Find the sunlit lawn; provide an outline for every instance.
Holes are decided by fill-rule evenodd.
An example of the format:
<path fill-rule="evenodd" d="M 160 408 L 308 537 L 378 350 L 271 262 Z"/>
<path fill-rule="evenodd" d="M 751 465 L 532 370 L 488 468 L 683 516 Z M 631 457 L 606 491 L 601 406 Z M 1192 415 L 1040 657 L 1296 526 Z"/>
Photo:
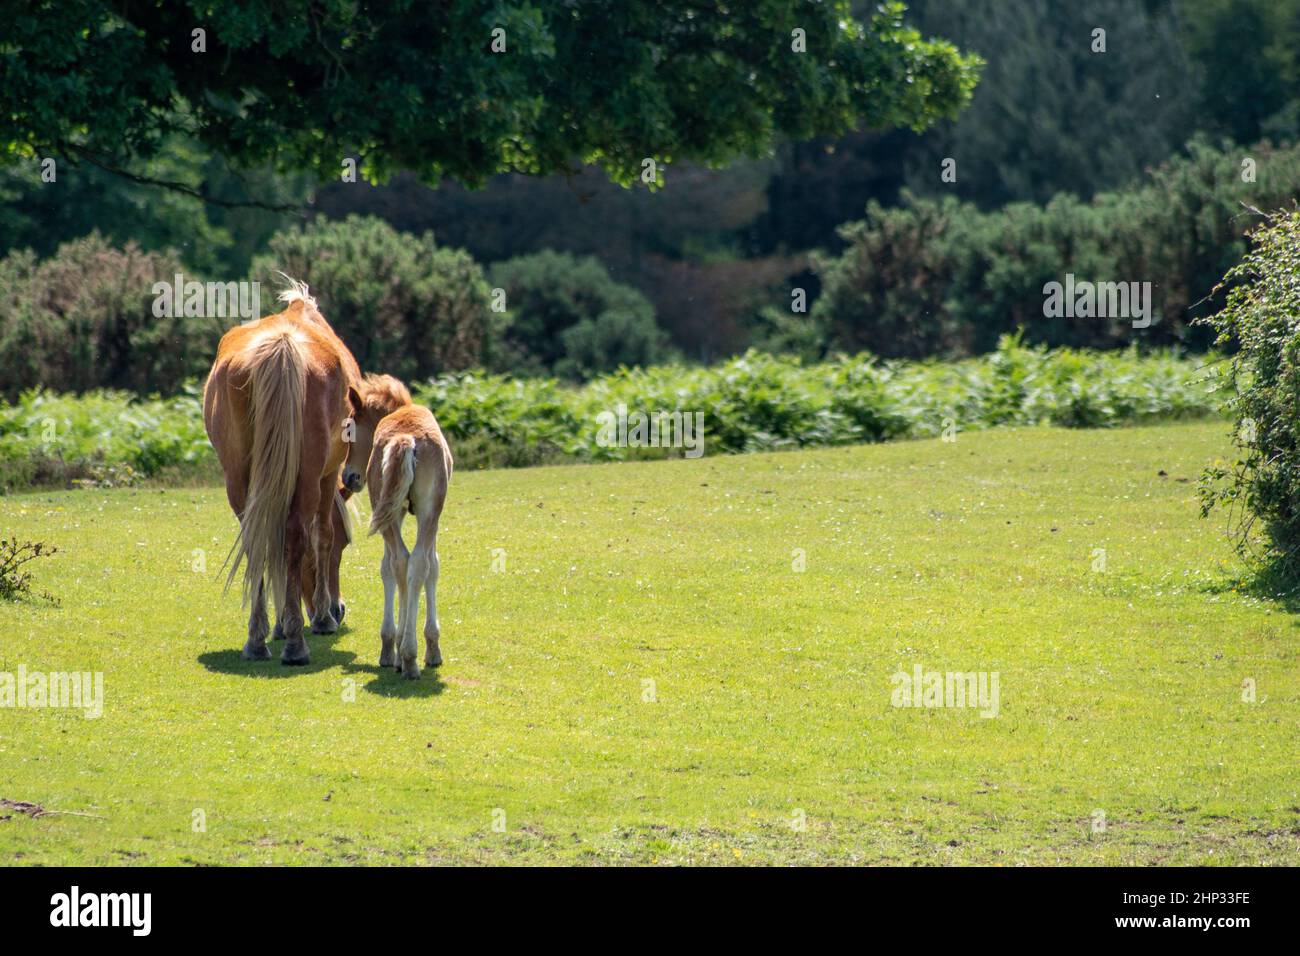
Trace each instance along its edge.
<path fill-rule="evenodd" d="M 441 536 L 444 666 L 413 683 L 378 668 L 381 543 L 365 538 L 345 556 L 346 625 L 338 636 L 309 638 L 314 662 L 304 670 L 240 660 L 246 616 L 217 575 L 236 526 L 219 489 L 82 491 L 0 497 L 0 531 L 55 544 L 62 553 L 32 565 L 36 584 L 62 601 L 0 604 L 0 671 L 103 671 L 104 716 L 53 709 L 0 709 L 0 797 L 62 811 L 36 817 L 0 808 L 0 859 L 29 863 L 926 863 L 1300 863 L 1300 628 L 1282 606 L 1232 589 L 1240 570 L 1217 522 L 1199 519 L 1193 490 L 1200 467 L 1228 449 L 1223 423 L 1103 431 L 1001 430 L 938 441 L 685 461 L 456 474 Z M 891 673 L 924 669 L 999 673 L 999 710 L 892 707 Z"/>

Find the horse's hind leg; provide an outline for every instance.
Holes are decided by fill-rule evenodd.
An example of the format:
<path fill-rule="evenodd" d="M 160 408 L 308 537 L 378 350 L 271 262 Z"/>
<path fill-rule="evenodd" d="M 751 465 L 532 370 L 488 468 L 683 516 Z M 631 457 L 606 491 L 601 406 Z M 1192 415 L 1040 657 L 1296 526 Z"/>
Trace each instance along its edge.
<path fill-rule="evenodd" d="M 330 591 L 329 568 L 333 556 L 335 528 L 333 518 L 336 480 L 333 474 L 321 480 L 319 492 L 319 501 L 312 527 L 312 543 L 314 551 L 313 574 L 314 593 L 309 604 L 312 609 L 311 631 L 318 634 L 335 633 L 338 629 L 338 622 L 332 611 L 332 601 Z"/>
<path fill-rule="evenodd" d="M 266 645 L 269 624 L 267 615 L 265 583 L 260 581 L 254 592 L 248 624 L 248 637 L 242 652 L 243 658 L 247 660 L 264 660 L 270 658 L 270 652 Z M 229 504 L 237 518 L 242 518 L 246 497 L 249 477 L 247 467 L 233 467 L 227 474 L 226 487 Z"/>
<path fill-rule="evenodd" d="M 281 622 L 286 641 L 281 657 L 282 663 L 288 665 L 304 665 L 310 663 L 310 653 L 305 639 L 302 602 L 302 562 L 309 543 L 309 522 L 317 507 L 317 482 L 300 482 L 291 504 L 285 530 L 286 587 L 281 612 Z"/>
<path fill-rule="evenodd" d="M 314 597 L 315 596 L 317 571 L 316 564 L 316 545 L 317 531 L 313 522 L 310 538 L 311 545 L 307 549 L 304 555 L 302 566 L 302 592 L 308 619 L 314 621 L 316 616 Z"/>
<path fill-rule="evenodd" d="M 269 627 L 266 605 L 266 591 L 265 582 L 260 582 L 255 589 L 248 625 L 248 639 L 243 650 L 243 657 L 248 660 L 268 660 L 272 655 L 266 643 Z"/>
<path fill-rule="evenodd" d="M 340 582 L 340 570 L 342 554 L 349 542 L 347 529 L 337 496 L 337 491 L 330 495 L 331 505 L 331 521 L 334 531 L 334 542 L 328 572 L 328 583 L 332 600 L 331 611 L 339 625 L 343 624 L 346 607 L 341 595 Z"/>

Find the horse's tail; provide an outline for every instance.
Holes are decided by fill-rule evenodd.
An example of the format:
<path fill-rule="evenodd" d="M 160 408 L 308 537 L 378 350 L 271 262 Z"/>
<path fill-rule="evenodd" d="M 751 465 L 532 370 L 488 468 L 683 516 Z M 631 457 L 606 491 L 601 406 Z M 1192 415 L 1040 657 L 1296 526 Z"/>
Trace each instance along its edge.
<path fill-rule="evenodd" d="M 415 473 L 415 439 L 409 435 L 398 435 L 385 447 L 382 463 L 380 494 L 373 507 L 369 530 L 371 535 L 387 527 L 400 525 Z"/>
<path fill-rule="evenodd" d="M 257 585 L 267 580 L 277 610 L 282 602 L 286 587 L 285 528 L 298 478 L 307 372 L 303 353 L 291 333 L 285 332 L 266 337 L 253 348 L 250 377 L 250 412 L 253 440 L 248 494 L 233 552 L 235 557 L 227 579 L 227 588 L 233 582 L 241 561 L 246 561 L 243 585 L 243 601 L 248 604 Z"/>

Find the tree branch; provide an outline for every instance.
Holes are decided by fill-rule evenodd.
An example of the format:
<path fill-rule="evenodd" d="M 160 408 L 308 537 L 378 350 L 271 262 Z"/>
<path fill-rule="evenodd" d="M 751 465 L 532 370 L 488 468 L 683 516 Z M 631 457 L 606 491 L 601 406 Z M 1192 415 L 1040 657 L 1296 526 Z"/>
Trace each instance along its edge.
<path fill-rule="evenodd" d="M 74 144 L 60 143 L 57 148 L 66 153 L 72 154 L 107 172 L 138 184 L 167 189 L 221 208 L 253 208 L 276 212 L 305 212 L 305 206 L 294 203 L 272 203 L 259 200 L 225 200 L 210 196 L 184 183 L 154 178 L 129 171 Z"/>

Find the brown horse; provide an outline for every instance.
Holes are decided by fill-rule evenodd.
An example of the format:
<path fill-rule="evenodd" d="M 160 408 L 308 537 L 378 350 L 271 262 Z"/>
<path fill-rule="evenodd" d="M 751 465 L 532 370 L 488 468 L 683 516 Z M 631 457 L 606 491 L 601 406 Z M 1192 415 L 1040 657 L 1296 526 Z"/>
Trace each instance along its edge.
<path fill-rule="evenodd" d="M 345 423 L 353 405 L 362 404 L 365 386 L 354 358 L 323 318 L 302 282 L 280 295 L 286 307 L 283 312 L 231 329 L 223 337 L 204 391 L 204 425 L 224 470 L 229 503 L 241 523 L 226 586 L 233 582 L 240 565 L 244 563 L 243 600 L 252 605 L 243 655 L 249 660 L 269 659 L 266 596 L 268 587 L 278 610 L 277 636 L 284 635 L 283 664 L 307 664 L 310 658 L 303 632 L 302 606 L 304 578 L 313 592 L 308 600 L 313 633 L 336 632 L 342 603 L 336 601 L 338 558 L 346 541 L 335 540 L 348 530 L 338 503 L 338 473 L 350 450 L 345 439 Z M 309 542 L 315 559 L 304 569 Z"/>

